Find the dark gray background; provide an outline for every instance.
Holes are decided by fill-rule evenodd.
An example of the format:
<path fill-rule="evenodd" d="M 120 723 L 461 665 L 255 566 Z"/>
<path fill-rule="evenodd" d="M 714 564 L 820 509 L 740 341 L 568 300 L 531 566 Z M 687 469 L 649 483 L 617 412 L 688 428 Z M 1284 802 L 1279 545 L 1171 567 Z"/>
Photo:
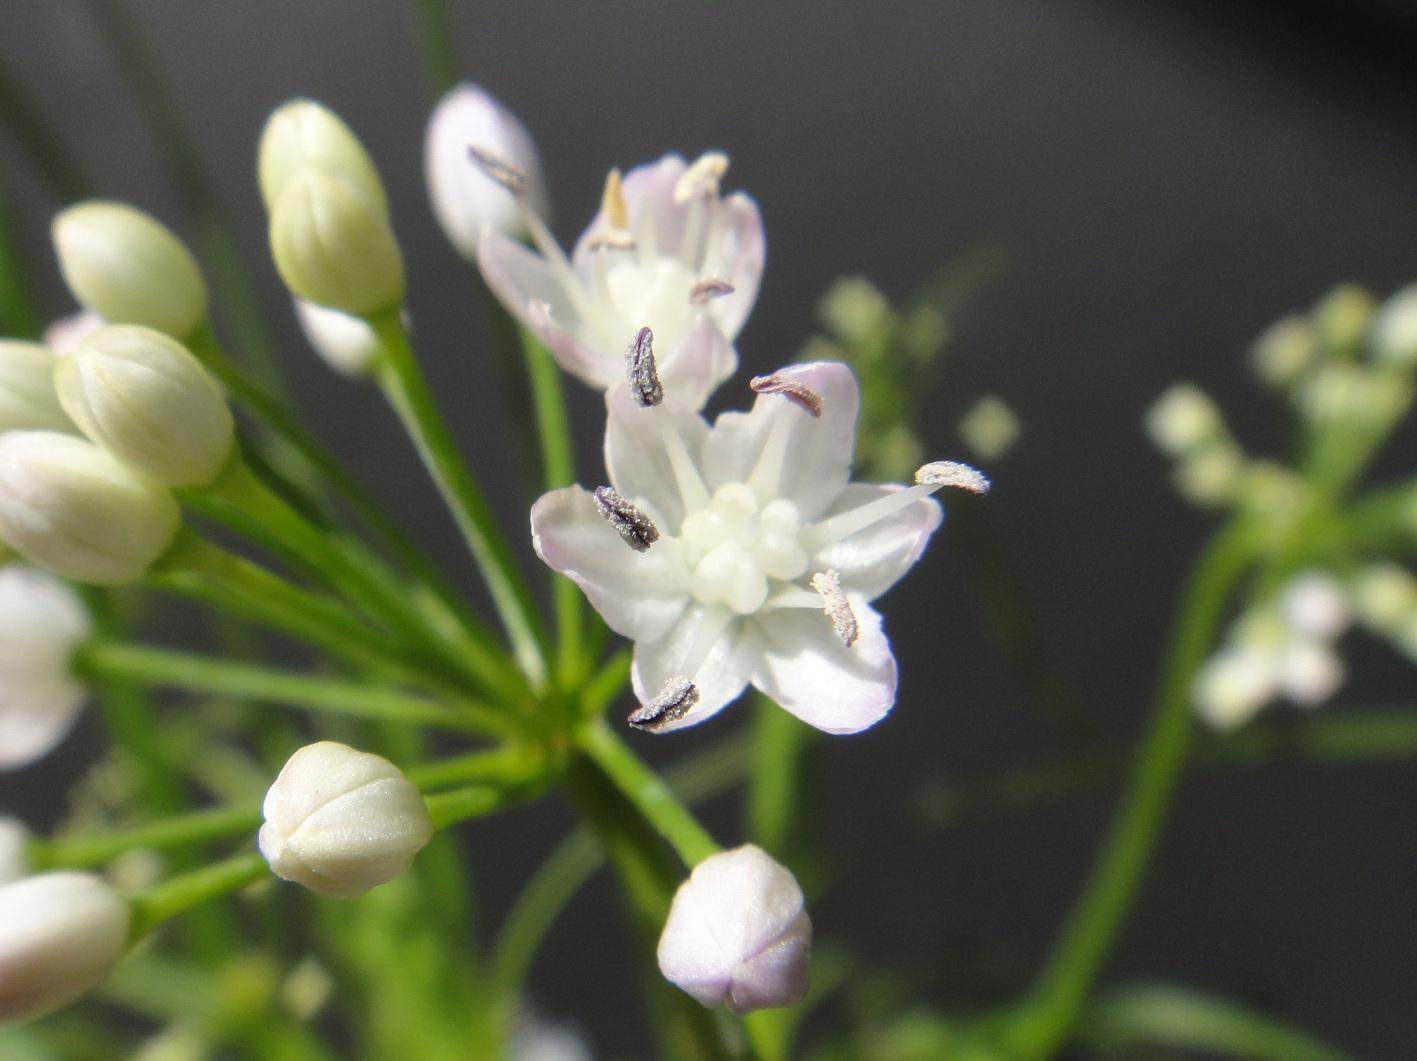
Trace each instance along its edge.
<path fill-rule="evenodd" d="M 716 146 L 733 155 L 729 186 L 750 189 L 765 211 L 770 252 L 760 300 L 740 343 L 744 377 L 788 361 L 811 328 L 814 299 L 837 274 L 862 271 L 896 297 L 974 239 L 995 236 L 1010 251 L 1012 271 L 968 316 L 937 384 L 933 456 L 959 454 L 946 422 L 986 389 L 1001 392 L 1024 418 L 1025 438 L 998 472 L 989 511 L 1066 667 L 1109 735 L 1123 741 L 1139 729 L 1172 596 L 1209 523 L 1175 498 L 1139 427 L 1143 408 L 1169 381 L 1189 377 L 1219 396 L 1245 442 L 1260 451 L 1283 443 L 1281 414 L 1248 378 L 1241 354 L 1267 322 L 1349 278 L 1386 292 L 1417 276 L 1414 23 L 1401 7 L 1378 4 L 1292 4 L 1281 17 L 1255 5 L 969 0 L 958 3 L 521 3 L 459 4 L 453 19 L 461 68 L 516 108 L 541 143 L 561 238 L 571 240 L 595 207 L 606 168 Z M 361 134 L 383 171 L 409 264 L 411 309 L 437 393 L 506 522 L 521 537 L 528 484 L 517 482 L 507 425 L 484 358 L 471 276 L 439 235 L 423 198 L 420 150 L 429 101 L 403 4 L 149 1 L 130 5 L 149 35 L 284 341 L 288 373 L 310 419 L 461 578 L 469 579 L 453 533 L 376 394 L 332 377 L 301 344 L 268 261 L 253 171 L 256 136 L 271 107 L 297 93 L 327 101 Z M 1234 995 L 1307 1024 L 1366 1057 L 1409 1057 L 1417 976 L 1411 769 L 1293 767 L 1255 776 L 1192 779 L 1108 977 L 1156 976 Z M 968 776 L 1044 754 L 1048 745 L 983 637 L 965 565 L 947 526 L 924 562 L 884 605 L 904 674 L 896 714 L 867 735 L 826 745 L 808 812 L 822 837 L 847 840 L 876 828 L 924 778 Z M 862 867 L 816 915 L 823 935 L 846 935 L 869 956 L 923 963 L 979 947 L 1028 969 L 1078 887 L 1104 816 L 1101 804 L 960 830 Z M 49 124 L 106 196 L 129 199 L 182 229 L 187 221 L 81 4 L 63 1 L 0 6 L 0 59 L 38 96 Z M 536 967 L 536 999 L 548 1013 L 590 1026 L 602 1050 L 637 1043 L 625 1005 L 626 949 L 599 915 L 615 898 L 603 880 L 579 898 Z M 470 832 L 473 854 L 498 866 L 487 899 L 495 911 L 549 846 L 565 815 L 541 809 Z M 12 143 L 0 138 L 0 164 L 47 313 L 68 310 L 47 247 L 48 199 Z M 80 741 L 37 768 L 0 781 L 0 805 L 45 819 L 32 794 L 83 763 Z M 1399 699 L 1413 687 L 1411 669 L 1376 651 L 1357 678 L 1356 694 Z M 584 479 L 598 476 L 598 399 L 572 382 Z M 733 720 L 675 737 L 669 755 L 693 749 Z M 714 822 L 723 841 L 739 836 L 730 806 Z"/>

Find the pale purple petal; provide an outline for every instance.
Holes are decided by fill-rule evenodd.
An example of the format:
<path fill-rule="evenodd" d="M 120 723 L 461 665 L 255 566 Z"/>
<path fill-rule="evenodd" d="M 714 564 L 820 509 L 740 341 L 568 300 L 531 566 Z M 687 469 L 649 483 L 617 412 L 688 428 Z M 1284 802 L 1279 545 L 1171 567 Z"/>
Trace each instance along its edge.
<path fill-rule="evenodd" d="M 706 253 L 703 271 L 704 277 L 726 280 L 735 286 L 733 293 L 713 300 L 709 305 L 710 312 L 730 341 L 737 336 L 755 303 L 765 262 L 765 239 L 762 217 L 756 202 L 740 191 L 728 197 L 720 206 L 720 216 Z"/>
<path fill-rule="evenodd" d="M 814 570 L 836 569 L 845 589 L 871 600 L 883 594 L 916 563 L 934 532 L 943 521 L 943 509 L 933 498 L 923 498 L 861 531 L 820 551 L 813 559 Z M 895 484 L 852 483 L 824 514 L 823 518 L 850 510 L 905 488 Z"/>
<path fill-rule="evenodd" d="M 700 314 L 673 346 L 660 357 L 658 362 L 659 376 L 667 394 L 672 395 L 683 407 L 701 409 L 711 393 L 737 369 L 737 352 L 708 314 Z"/>
<path fill-rule="evenodd" d="M 664 636 L 656 640 L 636 642 L 631 676 L 633 692 L 643 704 L 658 694 L 670 678 L 684 676 L 694 682 L 700 695 L 697 704 L 681 718 L 658 726 L 654 732 L 663 733 L 701 723 L 742 695 L 753 669 L 756 652 L 751 642 L 743 636 L 744 623 L 721 608 L 692 604 Z M 699 661 L 706 630 L 720 632 L 705 656 Z"/>
<path fill-rule="evenodd" d="M 629 547 L 599 513 L 589 493 L 577 486 L 544 494 L 531 509 L 532 541 L 538 555 L 553 569 L 575 580 L 612 630 L 635 641 L 662 637 L 682 614 L 688 602 L 684 571 L 678 560 L 673 543 L 662 539 L 641 553 Z"/>
<path fill-rule="evenodd" d="M 882 719 L 894 704 L 897 682 L 896 662 L 882 628 L 881 616 L 857 595 L 848 597 L 859 624 L 859 637 L 850 648 L 843 644 L 825 615 L 813 609 L 781 609 L 760 614 L 751 621 L 762 646 L 762 652 L 752 683 L 790 713 L 818 729 L 831 734 L 850 734 L 864 730 Z"/>
<path fill-rule="evenodd" d="M 846 365 L 834 362 L 817 362 L 790 366 L 774 373 L 812 390 L 823 399 L 821 415 L 816 418 L 781 394 L 759 394 L 750 413 L 729 412 L 719 415 L 704 445 L 702 467 L 711 490 L 725 482 L 746 482 L 752 474 L 779 418 L 789 421 L 785 457 L 772 496 L 794 500 L 804 521 L 815 519 L 839 496 L 849 480 L 859 396 L 854 375 Z"/>
<path fill-rule="evenodd" d="M 656 407 L 644 408 L 636 404 L 627 387 L 616 387 L 606 393 L 607 421 L 605 444 L 605 463 L 612 484 L 620 494 L 644 508 L 664 533 L 677 534 L 684 517 L 685 509 L 680 487 L 666 448 L 666 438 L 681 440 L 691 462 L 696 461 L 708 429 L 701 417 L 685 408 L 670 396 Z"/>
<path fill-rule="evenodd" d="M 633 234 L 638 232 L 645 211 L 650 211 L 654 219 L 656 249 L 659 254 L 675 255 L 678 251 L 687 218 L 686 204 L 676 203 L 673 196 L 675 187 L 686 167 L 685 159 L 671 152 L 656 161 L 635 166 L 623 177 L 622 190 Z M 574 249 L 572 260 L 578 271 L 591 269 L 592 245 L 603 235 L 609 224 L 601 209 L 581 235 Z"/>

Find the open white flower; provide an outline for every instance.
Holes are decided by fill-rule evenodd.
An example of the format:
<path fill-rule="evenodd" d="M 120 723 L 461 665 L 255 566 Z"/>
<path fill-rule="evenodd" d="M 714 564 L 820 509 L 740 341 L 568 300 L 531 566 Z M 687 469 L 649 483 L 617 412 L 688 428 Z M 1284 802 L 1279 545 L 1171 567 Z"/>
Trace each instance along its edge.
<path fill-rule="evenodd" d="M 75 593 L 61 581 L 42 572 L 11 564 L 0 568 L 0 770 L 20 768 L 47 754 L 67 733 L 88 696 L 87 688 L 73 676 L 69 662 L 75 649 L 90 633 L 90 618 Z"/>
<path fill-rule="evenodd" d="M 486 232 L 478 248 L 478 264 L 486 281 L 505 306 L 547 344 L 563 368 L 595 387 L 608 388 L 622 381 L 625 344 L 643 327 L 652 329 L 665 386 L 689 407 L 700 408 L 713 388 L 733 372 L 737 359 L 733 343 L 755 301 L 766 254 L 761 218 L 755 202 L 741 192 L 721 198 L 718 183 L 728 163 L 725 155 L 712 151 L 690 165 L 674 154 L 633 169 L 623 179 L 613 170 L 607 182 L 602 207 L 578 241 L 569 261 L 530 204 L 524 187 L 517 199 L 537 253 L 495 230 Z M 518 170 L 484 155 L 479 157 L 485 171 L 498 176 L 514 190 L 526 182 Z"/>
<path fill-rule="evenodd" d="M 927 465 L 915 486 L 851 484 L 849 477 L 859 390 L 850 369 L 838 362 L 796 365 L 754 382 L 760 395 L 750 413 L 725 412 L 712 426 L 668 396 L 660 406 L 640 407 L 626 387 L 607 393 L 606 461 L 612 486 L 591 493 L 577 486 L 545 494 L 531 510 L 534 545 L 544 562 L 577 582 L 611 628 L 636 642 L 632 675 L 635 692 L 644 705 L 631 723 L 662 732 L 702 722 L 736 698 L 750 682 L 793 714 L 826 733 L 854 733 L 879 721 L 895 702 L 897 667 L 878 614 L 870 605 L 913 565 L 942 518 L 940 506 L 925 496 L 946 485 L 987 489 L 979 473 L 958 465 Z"/>

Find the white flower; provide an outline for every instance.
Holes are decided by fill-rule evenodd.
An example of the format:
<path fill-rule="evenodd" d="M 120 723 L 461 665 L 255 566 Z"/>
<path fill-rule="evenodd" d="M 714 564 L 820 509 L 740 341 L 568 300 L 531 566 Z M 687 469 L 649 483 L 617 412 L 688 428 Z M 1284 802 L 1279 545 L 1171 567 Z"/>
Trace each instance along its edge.
<path fill-rule="evenodd" d="M 33 876 L 0 887 L 0 1022 L 39 1017 L 73 1001 L 98 984 L 125 953 L 131 914 L 127 903 L 99 877 L 87 873 L 57 872 Z"/>
<path fill-rule="evenodd" d="M 720 198 L 719 181 L 727 165 L 727 156 L 711 151 L 689 166 L 678 154 L 633 169 L 622 180 L 617 170 L 609 175 L 601 209 L 579 240 L 569 260 L 522 195 L 523 217 L 539 255 L 503 234 L 489 229 L 478 247 L 478 264 L 486 281 L 508 310 L 523 321 L 551 350 L 562 367 L 594 387 L 609 388 L 623 380 L 625 347 L 642 327 L 652 331 L 665 386 L 689 407 L 700 408 L 713 388 L 733 372 L 738 357 L 732 345 L 756 298 L 765 255 L 762 221 L 756 204 L 742 192 Z M 515 186 L 518 176 L 501 172 L 504 183 Z"/>
<path fill-rule="evenodd" d="M 669 398 L 654 408 L 639 407 L 626 387 L 607 393 L 606 462 L 612 486 L 591 494 L 578 486 L 551 492 L 537 502 L 530 515 L 535 548 L 546 564 L 576 580 L 612 629 L 636 642 L 632 675 L 635 692 L 645 706 L 632 720 L 661 732 L 701 722 L 735 699 L 750 682 L 799 718 L 829 733 L 854 733 L 879 721 L 895 702 L 896 666 L 878 614 L 870 605 L 914 564 L 942 517 L 940 506 L 925 496 L 951 481 L 947 473 L 913 487 L 848 482 L 859 393 L 852 372 L 840 363 L 794 365 L 769 378 L 776 393 L 761 393 L 750 413 L 726 412 L 712 426 Z M 797 401 L 819 403 L 818 417 Z"/>
<path fill-rule="evenodd" d="M 809 983 L 809 962 L 812 931 L 801 890 L 792 874 L 756 846 L 748 845 L 703 859 L 676 893 L 658 947 L 658 963 L 663 976 L 710 1008 L 724 1001 L 734 1013 L 794 1005 L 805 996 Z"/>
<path fill-rule="evenodd" d="M 73 424 L 60 405 L 55 389 L 54 380 L 55 357 L 51 350 L 41 344 L 0 338 L 0 431 L 35 429 L 72 431 Z"/>
<path fill-rule="evenodd" d="M 75 593 L 67 585 L 45 573 L 10 564 L 0 568 L 0 770 L 20 768 L 48 753 L 67 733 L 88 696 L 86 687 L 74 677 L 70 664 L 74 650 L 88 637 L 91 627 L 89 616 Z"/>
<path fill-rule="evenodd" d="M 355 377 L 365 374 L 370 368 L 379 348 L 378 340 L 372 328 L 362 319 L 337 310 L 298 299 L 294 300 L 297 320 L 304 335 L 312 347 L 326 363 L 343 375 Z"/>
<path fill-rule="evenodd" d="M 29 872 L 29 865 L 26 853 L 26 845 L 29 839 L 29 831 L 20 820 L 11 816 L 0 816 L 0 886 L 25 877 Z"/>
<path fill-rule="evenodd" d="M 276 875 L 323 895 L 345 898 L 357 896 L 402 874 L 433 835 L 433 825 L 420 793 L 389 760 L 329 740 L 302 747 L 290 758 L 268 792 L 263 807 L 265 822 L 259 833 L 259 848 Z"/>
<path fill-rule="evenodd" d="M 469 156 L 469 146 L 512 167 L 525 178 L 524 193 L 530 209 L 544 219 L 547 215 L 547 197 L 535 142 L 519 119 L 481 86 L 464 82 L 444 95 L 431 116 L 425 136 L 424 167 L 430 201 L 438 221 L 448 239 L 463 256 L 473 261 L 485 227 L 516 237 L 525 232 L 521 209 L 510 191 L 483 172 Z"/>

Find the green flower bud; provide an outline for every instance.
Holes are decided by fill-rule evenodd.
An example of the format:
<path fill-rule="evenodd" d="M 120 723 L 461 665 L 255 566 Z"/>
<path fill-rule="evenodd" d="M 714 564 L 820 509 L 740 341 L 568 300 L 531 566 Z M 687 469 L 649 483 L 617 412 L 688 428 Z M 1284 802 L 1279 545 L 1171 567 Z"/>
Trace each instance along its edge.
<path fill-rule="evenodd" d="M 306 168 L 315 167 L 340 174 L 360 188 L 384 217 L 388 216 L 387 198 L 377 170 L 363 145 L 343 121 L 324 105 L 310 99 L 295 99 L 284 104 L 271 114 L 262 133 L 258 153 L 258 177 L 262 196 L 268 212 L 273 213 L 286 186 Z"/>
<path fill-rule="evenodd" d="M 307 168 L 287 182 L 271 217 L 270 240 L 276 267 L 289 290 L 301 299 L 360 317 L 397 306 L 404 296 L 404 273 L 400 248 L 384 214 L 354 182 L 329 170 Z"/>
<path fill-rule="evenodd" d="M 119 459 L 164 484 L 175 487 L 200 487 L 214 482 L 230 458 L 234 441 L 234 422 L 222 392 L 205 368 L 180 344 L 159 332 L 137 326 L 125 325 L 102 328 L 85 339 L 74 352 L 59 361 L 53 375 L 61 404 L 86 436 Z"/>
<path fill-rule="evenodd" d="M 52 225 L 52 238 L 65 281 L 77 301 L 109 322 L 140 324 L 183 340 L 205 319 L 209 297 L 198 266 L 187 247 L 166 227 L 138 209 L 118 202 L 90 201 L 67 208 L 56 215 Z"/>
<path fill-rule="evenodd" d="M 71 580 L 102 585 L 121 585 L 138 581 L 170 546 L 181 524 L 180 507 L 166 488 L 125 465 L 93 444 L 77 437 L 45 431 L 14 431 L 0 434 L 0 537 L 31 563 Z"/>
<path fill-rule="evenodd" d="M 55 358 L 48 348 L 39 344 L 14 340 L 0 340 L 0 431 L 35 429 L 71 431 L 74 427 L 61 407 L 55 391 L 53 376 Z"/>

